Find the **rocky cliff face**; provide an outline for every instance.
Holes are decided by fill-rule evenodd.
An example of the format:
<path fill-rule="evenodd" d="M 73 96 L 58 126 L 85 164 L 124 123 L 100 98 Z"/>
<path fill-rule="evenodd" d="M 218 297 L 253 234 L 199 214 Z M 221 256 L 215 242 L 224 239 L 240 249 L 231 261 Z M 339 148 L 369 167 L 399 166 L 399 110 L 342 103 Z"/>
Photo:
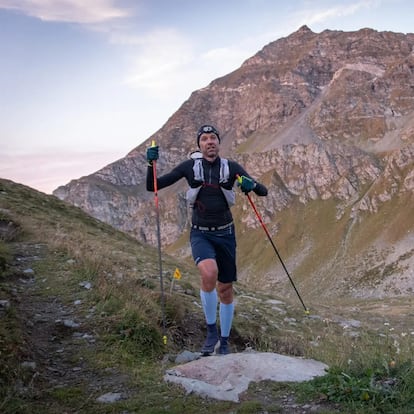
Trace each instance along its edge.
<path fill-rule="evenodd" d="M 414 194 L 414 34 L 403 34 L 362 29 L 356 32 L 325 31 L 317 35 L 305 26 L 291 35 L 269 44 L 235 71 L 212 82 L 208 87 L 194 92 L 156 134 L 126 156 L 91 175 L 72 182 L 55 190 L 54 195 L 80 207 L 92 215 L 151 244 L 156 244 L 155 218 L 152 195 L 145 191 L 145 149 L 154 138 L 162 149 L 157 171 L 162 174 L 184 159 L 195 146 L 195 132 L 201 123 L 213 122 L 222 134 L 222 155 L 238 160 L 255 177 L 269 187 L 269 197 L 255 201 L 298 282 L 313 295 L 345 294 L 375 296 L 406 293 L 414 288 L 414 217 L 412 210 Z M 233 213 L 238 221 L 240 278 L 261 287 L 284 289 L 282 282 L 286 277 L 266 244 L 253 212 L 241 195 Z M 184 197 L 185 183 L 181 182 L 160 192 L 162 245 L 171 253 L 189 254 L 188 245 L 180 242 L 188 228 L 188 215 Z M 252 243 L 261 246 L 257 252 Z"/>

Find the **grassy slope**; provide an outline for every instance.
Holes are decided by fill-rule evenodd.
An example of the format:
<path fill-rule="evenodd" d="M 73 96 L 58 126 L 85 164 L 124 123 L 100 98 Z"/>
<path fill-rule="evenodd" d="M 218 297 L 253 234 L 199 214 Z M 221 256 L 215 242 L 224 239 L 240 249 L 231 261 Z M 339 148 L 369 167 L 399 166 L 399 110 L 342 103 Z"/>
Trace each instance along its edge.
<path fill-rule="evenodd" d="M 98 376 L 111 366 L 128 377 L 129 400 L 107 406 L 96 404 L 87 389 L 66 384 L 50 389 L 31 383 L 19 367 L 22 360 L 36 344 L 28 343 L 23 321 L 18 316 L 19 305 L 13 298 L 13 290 L 18 280 L 11 264 L 4 267 L 0 280 L 0 299 L 12 301 L 11 309 L 3 315 L 0 333 L 1 383 L 1 409 L 6 412 L 34 412 L 51 413 L 64 410 L 74 412 L 82 406 L 82 412 L 100 412 L 181 413 L 185 404 L 185 413 L 254 412 L 279 408 L 280 396 L 286 389 L 277 389 L 268 383 L 266 402 L 259 399 L 261 391 L 254 388 L 244 396 L 244 403 L 235 404 L 206 401 L 194 396 L 185 396 L 180 389 L 163 383 L 162 375 L 169 362 L 160 363 L 163 355 L 176 353 L 183 349 L 197 350 L 203 339 L 201 309 L 193 303 L 197 301 L 198 277 L 192 264 L 163 255 L 163 267 L 165 271 L 166 315 L 168 342 L 166 348 L 162 344 L 162 313 L 160 305 L 158 257 L 156 250 L 137 241 L 55 198 L 5 180 L 0 180 L 0 221 L 15 222 L 19 228 L 12 241 L 0 243 L 0 254 L 8 264 L 14 251 L 22 246 L 39 245 L 44 247 L 41 259 L 34 264 L 37 283 L 33 300 L 43 306 L 58 301 L 69 307 L 77 297 L 82 299 L 82 306 L 76 309 L 76 316 L 83 319 L 93 307 L 96 311 L 87 323 L 98 339 L 95 348 L 82 348 L 77 351 Z M 246 289 L 243 282 L 237 286 L 237 307 L 232 335 L 234 348 L 239 349 L 250 346 L 256 349 L 315 358 L 332 365 L 346 368 L 347 361 L 354 359 L 359 366 L 372 349 L 386 362 L 390 360 L 405 361 L 406 351 L 411 349 L 411 338 L 399 336 L 408 329 L 406 325 L 397 326 L 398 314 L 378 317 L 379 304 L 373 303 L 354 303 L 335 308 L 311 304 L 312 317 L 306 318 L 297 302 L 275 304 L 272 300 L 281 298 L 270 291 L 262 293 Z M 325 235 L 331 228 L 311 223 L 316 210 L 298 206 L 278 217 L 281 223 L 278 239 L 282 250 L 296 240 L 306 246 L 306 234 L 316 230 Z M 240 236 L 240 243 L 253 243 L 252 253 L 268 261 L 275 260 L 274 253 L 262 247 L 265 239 L 261 228 Z M 344 334 L 343 320 L 361 318 L 362 305 L 364 310 L 363 327 L 358 334 L 358 341 Z M 169 295 L 170 277 L 177 265 L 184 277 L 177 284 L 179 289 Z M 21 382 L 32 388 L 33 393 L 19 394 L 14 386 Z M 78 282 L 90 280 L 94 287 L 90 292 L 81 289 Z M 384 320 L 397 328 L 391 335 L 383 325 Z M 297 265 L 297 269 L 313 267 L 304 260 Z M 301 249 L 282 251 L 288 258 Z M 324 216 L 333 216 L 329 204 Z M 405 320 L 409 326 L 414 322 L 411 316 Z M 314 249 L 325 249 L 323 244 Z M 297 217 L 303 217 L 303 221 L 297 222 Z M 395 345 L 398 339 L 398 353 Z"/>
<path fill-rule="evenodd" d="M 304 205 L 295 201 L 289 208 L 275 214 L 272 222 L 265 224 L 273 241 L 289 272 L 300 288 L 305 291 L 309 301 L 319 300 L 334 301 L 344 296 L 352 297 L 352 293 L 348 289 L 347 284 L 361 287 L 360 297 L 365 293 L 363 280 L 372 273 L 372 269 L 381 264 L 382 268 L 387 267 L 387 274 L 381 272 L 377 274 L 375 284 L 386 283 L 385 276 L 400 277 L 396 269 L 402 269 L 402 260 L 406 260 L 413 255 L 414 251 L 410 242 L 410 235 L 414 230 L 414 217 L 409 207 L 413 202 L 413 194 L 405 193 L 387 202 L 380 204 L 379 211 L 375 214 L 359 212 L 355 217 L 349 206 L 340 220 L 336 218 L 336 206 L 334 200 L 320 201 L 312 201 Z M 239 255 L 239 270 L 242 280 L 248 282 L 257 289 L 272 289 L 293 299 L 295 295 L 276 254 L 252 210 L 247 212 L 256 222 L 256 228 L 247 227 L 245 223 L 240 223 L 240 217 L 245 217 L 247 213 L 236 210 L 235 216 L 238 223 L 238 238 L 239 252 L 245 252 Z M 398 256 L 398 252 L 393 252 L 393 246 L 400 243 L 400 258 L 392 258 L 391 253 Z M 399 294 L 408 294 L 402 289 Z M 396 293 L 389 291 L 390 297 Z"/>

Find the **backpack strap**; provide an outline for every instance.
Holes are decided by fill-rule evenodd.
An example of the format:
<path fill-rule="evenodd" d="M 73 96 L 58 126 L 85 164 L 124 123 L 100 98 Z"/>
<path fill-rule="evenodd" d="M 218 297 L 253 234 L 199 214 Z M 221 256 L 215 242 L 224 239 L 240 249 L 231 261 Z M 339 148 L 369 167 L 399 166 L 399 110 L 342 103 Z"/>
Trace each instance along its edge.
<path fill-rule="evenodd" d="M 220 178 L 219 180 L 220 184 L 228 182 L 230 174 L 229 169 L 229 164 L 227 159 L 223 158 L 221 158 L 220 161 L 221 161 L 220 168 Z"/>
<path fill-rule="evenodd" d="M 193 169 L 194 179 L 197 181 L 204 182 L 204 172 L 201 158 L 199 158 L 194 160 Z"/>

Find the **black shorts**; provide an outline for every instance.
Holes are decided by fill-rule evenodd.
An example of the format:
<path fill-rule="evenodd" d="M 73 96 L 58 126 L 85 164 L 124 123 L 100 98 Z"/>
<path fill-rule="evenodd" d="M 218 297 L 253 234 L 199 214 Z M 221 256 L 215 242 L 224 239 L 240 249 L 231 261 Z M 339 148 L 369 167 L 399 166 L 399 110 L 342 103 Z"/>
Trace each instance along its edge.
<path fill-rule="evenodd" d="M 190 239 L 193 258 L 197 266 L 200 261 L 208 258 L 215 259 L 218 267 L 218 280 L 223 283 L 229 283 L 237 281 L 236 256 L 236 242 L 234 225 L 222 230 L 212 231 L 207 231 L 191 228 Z"/>

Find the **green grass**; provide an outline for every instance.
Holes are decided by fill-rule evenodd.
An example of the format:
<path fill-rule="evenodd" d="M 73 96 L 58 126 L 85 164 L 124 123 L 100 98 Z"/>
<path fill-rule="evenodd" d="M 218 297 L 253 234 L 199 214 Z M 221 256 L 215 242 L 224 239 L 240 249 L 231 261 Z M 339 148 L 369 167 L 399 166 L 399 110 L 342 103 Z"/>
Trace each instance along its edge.
<path fill-rule="evenodd" d="M 341 367 L 331 367 L 326 376 L 318 378 L 305 384 L 296 386 L 295 389 L 302 398 L 322 398 L 333 403 L 338 403 L 350 413 L 410 413 L 414 408 L 414 371 L 411 359 L 397 364 L 378 359 L 368 365 L 352 366 L 345 369 Z"/>
<path fill-rule="evenodd" d="M 29 350 L 23 326 L 13 306 L 1 315 L 0 334 L 0 411 L 7 413 L 53 413 L 58 412 L 107 413 L 131 412 L 148 413 L 234 413 L 281 412 L 281 397 L 291 392 L 302 401 L 323 401 L 327 412 L 337 404 L 349 413 L 389 412 L 395 405 L 402 414 L 413 409 L 412 338 L 409 328 L 414 322 L 409 301 L 360 301 L 348 298 L 333 298 L 333 304 L 323 305 L 315 299 L 309 301 L 311 317 L 305 316 L 301 305 L 290 291 L 290 298 L 282 296 L 283 289 L 265 292 L 241 281 L 236 286 L 237 304 L 231 345 L 240 351 L 249 346 L 259 350 L 313 358 L 327 363 L 331 368 L 325 377 L 299 385 L 268 383 L 252 384 L 239 403 L 213 401 L 186 394 L 181 388 L 162 381 L 165 370 L 173 364 L 167 357 L 184 349 L 197 350 L 203 339 L 203 318 L 199 307 L 194 304 L 198 290 L 198 276 L 193 264 L 163 254 L 165 301 L 162 310 L 157 250 L 143 244 L 55 198 L 0 179 L 0 210 L 6 219 L 13 222 L 19 230 L 7 241 L 0 241 L 0 256 L 3 260 L 4 271 L 0 279 L 0 299 L 11 299 L 13 286 L 12 257 L 17 243 L 42 244 L 42 258 L 31 265 L 38 276 L 36 295 L 41 300 L 58 300 L 66 306 L 72 306 L 75 300 L 80 300 L 74 315 L 85 319 L 85 329 L 94 333 L 97 341 L 94 347 L 79 345 L 71 358 L 75 361 L 87 361 L 90 370 L 102 374 L 108 368 L 127 378 L 125 385 L 130 391 L 129 399 L 103 406 L 95 401 L 101 390 L 91 393 L 83 382 L 44 390 L 41 383 L 25 394 L 16 393 L 15 384 L 29 385 L 31 377 L 21 369 L 20 363 Z M 274 239 L 287 263 L 305 247 L 308 235 L 315 237 L 313 261 L 305 258 L 294 270 L 293 274 L 302 288 L 313 281 L 305 279 L 319 264 L 331 245 L 338 245 L 347 229 L 345 221 L 335 227 L 334 204 L 314 202 L 309 208 L 299 205 L 278 215 L 279 226 Z M 278 263 L 262 229 L 245 230 L 239 225 L 239 248 L 252 246 L 249 258 L 240 257 L 243 266 L 248 266 L 252 256 L 256 257 L 258 273 Z M 361 320 L 362 324 L 356 335 L 333 320 L 334 316 Z M 171 276 L 177 266 L 184 277 L 176 283 L 177 290 L 170 293 Z M 281 298 L 283 303 L 275 308 L 269 300 Z M 167 345 L 163 343 L 163 321 L 167 331 Z M 378 384 L 388 384 L 388 379 L 393 381 L 390 389 L 381 388 Z M 89 290 L 79 285 L 89 281 L 93 287 Z M 328 234 L 330 239 L 328 244 L 323 242 Z M 309 297 L 307 288 L 302 293 Z"/>

